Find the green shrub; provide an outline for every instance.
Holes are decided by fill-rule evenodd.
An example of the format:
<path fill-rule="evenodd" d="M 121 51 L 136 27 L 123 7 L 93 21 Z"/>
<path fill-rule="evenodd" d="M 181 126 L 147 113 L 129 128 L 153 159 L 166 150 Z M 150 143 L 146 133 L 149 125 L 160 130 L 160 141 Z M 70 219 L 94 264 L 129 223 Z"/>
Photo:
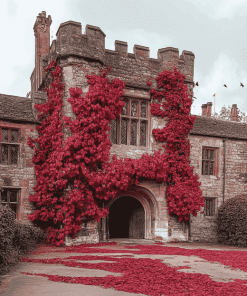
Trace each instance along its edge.
<path fill-rule="evenodd" d="M 247 247 L 247 194 L 242 194 L 233 198 L 229 199 L 220 206 L 218 212 L 217 226 L 218 238 L 219 242 L 225 244 L 229 245 L 233 245 L 241 247 Z"/>
<path fill-rule="evenodd" d="M 18 252 L 14 247 L 12 243 L 15 233 L 16 230 L 18 226 L 18 222 L 15 219 L 15 215 L 13 211 L 11 210 L 9 206 L 6 206 L 0 205 L 0 274 L 2 274 L 8 271 L 9 270 L 9 266 L 17 263 L 18 261 Z"/>
<path fill-rule="evenodd" d="M 0 205 L 0 274 L 4 274 L 10 270 L 11 266 L 15 265 L 19 261 L 19 257 L 24 255 L 28 252 L 32 251 L 39 243 L 43 242 L 46 236 L 46 233 L 38 227 L 34 226 L 31 222 L 26 222 L 22 223 L 17 221 L 14 213 L 9 206 L 4 206 Z"/>
<path fill-rule="evenodd" d="M 43 241 L 45 237 L 45 232 L 39 228 L 28 222 L 23 222 L 25 223 L 19 223 L 18 227 L 16 229 L 15 234 L 13 240 L 13 245 L 19 252 L 19 256 L 21 256 L 28 252 L 32 251 L 39 243 L 43 242 Z"/>

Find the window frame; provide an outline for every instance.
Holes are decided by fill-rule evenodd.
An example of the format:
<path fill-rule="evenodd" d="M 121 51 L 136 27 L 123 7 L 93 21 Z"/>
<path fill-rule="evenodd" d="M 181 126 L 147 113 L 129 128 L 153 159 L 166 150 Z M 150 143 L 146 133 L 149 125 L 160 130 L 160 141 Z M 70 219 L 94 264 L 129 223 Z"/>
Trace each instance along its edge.
<path fill-rule="evenodd" d="M 204 176 L 217 176 L 218 174 L 218 151 L 219 147 L 206 146 L 202 146 L 202 150 L 201 157 L 202 157 L 201 162 L 201 175 Z M 213 162 L 213 174 L 205 174 L 205 164 L 206 162 L 211 163 L 209 162 Z M 206 149 L 208 151 L 214 151 L 214 159 L 212 160 L 205 158 L 205 153 Z M 209 172 L 209 167 L 208 170 Z"/>
<path fill-rule="evenodd" d="M 215 197 L 204 197 L 205 206 L 204 209 L 204 217 L 216 217 L 216 208 L 217 198 Z M 207 215 L 207 210 L 206 203 L 208 202 L 212 202 L 212 211 L 211 215 Z"/>
<path fill-rule="evenodd" d="M 1 205 L 12 204 L 16 204 L 15 220 L 16 219 L 18 219 L 19 207 L 20 197 L 21 193 L 21 189 L 16 187 L 10 186 L 1 186 L 0 189 L 0 203 Z M 15 202 L 10 202 L 10 192 L 13 191 L 17 192 L 17 201 Z M 2 193 L 5 189 L 7 192 L 7 202 L 2 202 Z"/>
<path fill-rule="evenodd" d="M 0 126 L 0 165 L 14 166 L 18 166 L 19 165 L 20 153 L 20 144 L 21 146 L 20 139 L 20 129 L 6 126 Z M 2 145 L 7 145 L 8 147 L 8 161 L 7 163 L 3 163 L 2 160 Z M 11 146 L 17 146 L 17 163 L 11 163 Z M 3 142 L 2 139 L 2 129 L 7 129 L 8 131 L 8 142 Z M 11 142 L 11 133 L 12 129 L 13 131 L 17 131 L 17 142 Z"/>
<path fill-rule="evenodd" d="M 111 130 L 109 131 L 110 141 L 111 141 L 113 145 L 123 145 L 141 148 L 148 148 L 149 146 L 149 131 L 150 125 L 149 104 L 149 100 L 148 100 L 144 98 L 128 97 L 126 96 L 122 98 L 123 101 L 128 102 L 127 107 L 127 114 L 125 115 L 121 113 L 117 119 L 116 120 L 116 134 L 117 143 L 113 143 L 112 141 L 111 134 Z M 131 121 L 137 121 L 137 126 L 136 141 L 137 145 L 132 145 L 131 142 Z M 141 145 L 140 139 L 141 133 L 141 122 L 146 122 L 146 145 Z M 122 122 L 123 120 L 127 120 L 127 128 L 126 133 L 127 143 L 122 143 L 121 138 L 121 132 Z M 133 102 L 137 102 L 137 116 L 131 116 L 131 103 Z M 146 116 L 145 118 L 140 116 L 141 114 L 141 103 L 145 101 L 146 107 Z M 111 125 L 110 123 L 110 127 L 111 129 Z"/>

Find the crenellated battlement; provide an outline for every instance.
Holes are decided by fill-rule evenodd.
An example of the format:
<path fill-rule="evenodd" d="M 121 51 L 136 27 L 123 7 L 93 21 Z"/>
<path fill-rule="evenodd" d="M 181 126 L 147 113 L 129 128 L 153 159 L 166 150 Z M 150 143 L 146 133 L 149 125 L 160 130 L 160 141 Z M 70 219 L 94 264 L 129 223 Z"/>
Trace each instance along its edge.
<path fill-rule="evenodd" d="M 64 23 L 60 24 L 59 28 L 56 34 L 57 38 L 56 44 L 57 46 L 56 48 L 58 56 L 71 55 L 75 55 L 87 58 L 95 59 L 104 64 L 105 44 L 105 35 L 103 31 L 98 27 L 90 25 L 87 25 L 85 29 L 85 34 L 82 34 L 82 30 L 81 23 L 76 22 L 72 21 L 69 21 Z"/>
<path fill-rule="evenodd" d="M 156 83 L 155 79 L 160 72 L 171 69 L 175 66 L 186 76 L 186 81 L 192 91 L 193 87 L 194 65 L 195 56 L 192 52 L 184 50 L 180 56 L 177 48 L 170 47 L 162 48 L 158 50 L 156 59 L 150 57 L 150 51 L 149 47 L 134 44 L 132 53 L 128 53 L 128 42 L 117 40 L 115 42 L 115 50 L 110 50 L 105 48 L 105 39 L 106 35 L 99 27 L 86 24 L 84 35 L 82 32 L 82 26 L 80 22 L 68 21 L 60 24 L 56 34 L 57 39 L 51 43 L 49 54 L 43 55 L 41 60 L 41 64 L 44 69 L 51 59 L 56 60 L 63 67 L 74 64 L 81 64 L 87 73 L 96 70 L 95 67 L 99 69 L 105 64 L 111 67 L 110 78 L 117 77 L 121 79 L 128 85 L 132 85 L 140 88 L 147 89 L 146 82 L 149 78 L 155 88 Z"/>
<path fill-rule="evenodd" d="M 105 50 L 105 33 L 98 27 L 90 25 L 86 25 L 85 32 L 86 33 L 82 34 L 82 27 L 80 22 L 69 21 L 64 23 L 60 24 L 59 28 L 56 34 L 57 38 L 56 42 L 57 46 L 57 54 L 62 55 L 75 53 L 77 55 L 96 59 L 103 63 L 104 63 Z M 194 58 L 194 54 L 192 52 L 184 50 L 179 58 L 179 51 L 177 48 L 169 47 L 159 49 L 157 53 L 157 61 L 161 63 L 170 64 L 178 64 L 178 62 L 185 64 L 188 62 L 190 63 Z M 133 53 L 136 59 L 142 58 L 146 59 L 150 58 L 150 52 L 149 47 L 134 44 Z M 128 43 L 124 41 L 115 40 L 115 52 L 118 54 L 128 54 Z"/>

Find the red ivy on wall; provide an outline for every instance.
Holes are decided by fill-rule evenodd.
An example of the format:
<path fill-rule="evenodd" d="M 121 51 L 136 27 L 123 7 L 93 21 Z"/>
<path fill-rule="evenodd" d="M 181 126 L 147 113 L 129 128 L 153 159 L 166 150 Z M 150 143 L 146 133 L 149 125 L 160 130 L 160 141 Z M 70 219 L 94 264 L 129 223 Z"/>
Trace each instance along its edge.
<path fill-rule="evenodd" d="M 158 88 L 163 90 L 159 92 L 152 88 L 150 92 L 154 100 L 159 101 L 151 104 L 151 113 L 156 116 L 165 117 L 167 121 L 166 127 L 159 129 L 153 129 L 153 133 L 154 137 L 157 142 L 166 142 L 166 150 L 164 156 L 164 163 L 169 164 L 167 171 L 168 177 L 166 181 L 168 185 L 167 190 L 167 196 L 168 210 L 169 214 L 176 214 L 180 222 L 184 220 L 189 220 L 189 214 L 192 213 L 195 217 L 201 206 L 205 207 L 197 175 L 193 175 L 193 167 L 190 166 L 189 155 L 190 157 L 190 144 L 187 138 L 190 131 L 193 127 L 196 117 L 190 115 L 190 110 L 192 102 L 192 98 L 188 94 L 187 86 L 184 83 L 185 76 L 175 69 L 172 71 L 163 71 L 156 79 Z M 150 86 L 150 82 L 146 83 Z"/>
<path fill-rule="evenodd" d="M 34 188 L 36 193 L 28 198 L 36 207 L 35 212 L 28 216 L 30 220 L 52 221 L 59 227 L 48 227 L 48 241 L 58 246 L 64 243 L 65 235 L 71 235 L 73 239 L 81 228 L 82 218 L 99 221 L 109 213 L 109 209 L 103 206 L 102 201 L 115 197 L 118 192 L 125 190 L 133 183 L 138 184 L 141 178 L 167 183 L 167 198 L 169 214 L 176 214 L 181 222 L 189 219 L 190 212 L 196 217 L 197 212 L 204 203 L 199 186 L 198 177 L 193 175 L 193 169 L 189 164 L 189 158 L 190 149 L 189 142 L 186 138 L 196 118 L 189 115 L 192 100 L 187 95 L 187 86 L 183 84 L 185 76 L 176 71 L 163 71 L 156 80 L 159 88 L 164 88 L 160 93 L 151 88 L 152 99 L 167 99 L 162 104 L 164 111 L 160 109 L 161 103 L 151 103 L 151 113 L 156 116 L 167 117 L 167 126 L 161 130 L 154 129 L 153 134 L 157 142 L 166 142 L 166 152 L 155 151 L 153 155 L 144 154 L 140 159 L 128 159 L 120 160 L 113 156 L 111 162 L 109 158 L 111 145 L 108 133 L 110 129 L 109 123 L 120 115 L 124 104 L 121 98 L 125 86 L 124 82 L 116 78 L 110 82 L 106 76 L 109 70 L 101 70 L 99 76 L 93 75 L 86 75 L 90 87 L 85 97 L 81 97 L 83 91 L 77 87 L 69 89 L 71 96 L 68 100 L 76 117 L 74 120 L 62 115 L 62 99 L 64 86 L 61 82 L 62 70 L 53 60 L 46 68 L 46 72 L 50 71 L 53 78 L 50 88 L 46 89 L 48 100 L 45 104 L 34 106 L 41 113 L 38 117 L 43 123 L 36 128 L 40 136 L 36 139 L 29 138 L 28 144 L 35 149 L 33 160 L 35 167 L 37 182 Z M 70 130 L 72 136 L 68 136 L 66 129 Z"/>

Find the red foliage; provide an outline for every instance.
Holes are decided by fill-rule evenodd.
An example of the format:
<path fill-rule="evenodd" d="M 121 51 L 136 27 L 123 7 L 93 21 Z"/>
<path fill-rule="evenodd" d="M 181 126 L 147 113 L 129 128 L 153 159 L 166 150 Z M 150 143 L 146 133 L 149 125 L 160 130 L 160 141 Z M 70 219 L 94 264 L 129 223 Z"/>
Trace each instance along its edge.
<path fill-rule="evenodd" d="M 71 277 L 54 275 L 25 273 L 23 274 L 42 276 L 46 277 L 52 281 L 99 286 L 106 288 L 112 287 L 119 291 L 138 293 L 157 296 L 166 295 L 234 295 L 247 295 L 246 281 L 236 279 L 232 282 L 227 283 L 214 281 L 207 274 L 189 273 L 185 273 L 177 271 L 184 268 L 188 269 L 190 266 L 172 267 L 168 267 L 161 259 L 139 258 L 140 259 L 124 257 L 132 255 L 122 255 L 122 258 L 117 258 L 113 256 L 83 256 L 70 256 L 66 258 L 44 259 L 23 258 L 21 262 L 35 262 L 47 264 L 62 264 L 66 266 L 93 269 L 97 269 L 124 274 L 121 276 L 115 276 L 109 275 L 105 277 Z M 243 251 L 215 251 L 200 249 L 186 249 L 175 247 L 167 247 L 156 245 L 138 245 L 134 246 L 127 246 L 128 249 L 140 249 L 139 251 L 132 251 L 133 254 L 155 254 L 170 255 L 197 256 L 206 260 L 220 263 L 224 265 L 247 271 L 247 252 Z M 119 250 L 105 249 L 98 249 L 97 246 L 108 245 L 107 244 L 94 244 L 95 248 L 91 248 L 93 244 L 68 247 L 60 252 L 77 253 L 119 253 Z M 111 263 L 80 263 L 76 260 L 97 260 L 114 261 Z M 125 251 L 121 250 L 121 253 L 130 253 L 130 250 Z"/>
<path fill-rule="evenodd" d="M 180 223 L 184 220 L 189 220 L 189 214 L 192 213 L 195 217 L 201 206 L 205 207 L 197 175 L 193 175 L 193 167 L 190 166 L 189 158 L 190 154 L 190 147 L 189 140 L 187 139 L 189 132 L 193 127 L 196 117 L 190 116 L 190 108 L 192 103 L 192 99 L 188 94 L 187 86 L 184 83 L 185 76 L 174 68 L 174 71 L 164 71 L 156 78 L 158 88 L 162 88 L 161 92 L 154 89 L 150 91 L 153 96 L 160 103 L 151 103 L 151 113 L 157 116 L 166 117 L 167 123 L 163 129 L 154 129 L 153 132 L 154 137 L 157 142 L 166 142 L 166 152 L 163 160 L 163 164 L 169 164 L 166 173 L 168 175 L 167 184 L 167 200 L 169 207 L 169 214 L 174 214 L 178 216 Z"/>
<path fill-rule="evenodd" d="M 109 158 L 111 143 L 107 132 L 110 130 L 109 123 L 120 115 L 124 104 L 121 98 L 125 84 L 120 80 L 116 78 L 110 82 L 106 77 L 108 70 L 101 70 L 100 75 L 86 75 L 90 87 L 85 97 L 81 97 L 83 91 L 77 87 L 69 89 L 71 96 L 68 100 L 76 117 L 74 120 L 61 114 L 63 90 L 64 86 L 61 82 L 62 69 L 52 61 L 45 71 L 53 70 L 51 74 L 54 80 L 47 91 L 48 101 L 42 105 L 34 105 L 40 113 L 39 117 L 42 121 L 41 127 L 37 127 L 40 137 L 35 140 L 30 138 L 28 144 L 32 147 L 36 144 L 34 159 L 37 181 L 35 188 L 36 193 L 28 199 L 35 204 L 36 210 L 33 214 L 29 215 L 29 219 L 47 221 L 52 220 L 55 224 L 62 225 L 63 229 L 48 228 L 48 241 L 60 246 L 64 243 L 65 235 L 71 235 L 74 239 L 76 233 L 80 231 L 83 218 L 99 222 L 101 218 L 107 215 L 109 211 L 107 207 L 100 207 L 100 200 L 108 200 L 115 197 L 118 192 L 125 190 L 133 183 L 138 184 L 141 178 L 167 183 L 167 198 L 169 213 L 177 215 L 180 222 L 188 220 L 190 212 L 196 216 L 197 212 L 204 203 L 199 186 L 198 177 L 193 174 L 193 169 L 189 163 L 190 146 L 187 136 L 196 118 L 189 115 L 192 101 L 187 92 L 187 87 L 184 83 L 184 75 L 177 71 L 164 71 L 156 78 L 159 88 L 164 88 L 160 93 L 151 88 L 153 99 L 167 99 L 162 104 L 164 111 L 160 109 L 161 103 L 151 103 L 151 113 L 156 116 L 167 117 L 167 124 L 165 128 L 152 130 L 156 142 L 166 142 L 166 152 L 155 151 L 153 156 L 147 154 L 138 159 L 129 159 L 119 160 L 114 155 L 110 163 Z M 72 136 L 62 139 L 66 128 L 70 130 Z"/>

